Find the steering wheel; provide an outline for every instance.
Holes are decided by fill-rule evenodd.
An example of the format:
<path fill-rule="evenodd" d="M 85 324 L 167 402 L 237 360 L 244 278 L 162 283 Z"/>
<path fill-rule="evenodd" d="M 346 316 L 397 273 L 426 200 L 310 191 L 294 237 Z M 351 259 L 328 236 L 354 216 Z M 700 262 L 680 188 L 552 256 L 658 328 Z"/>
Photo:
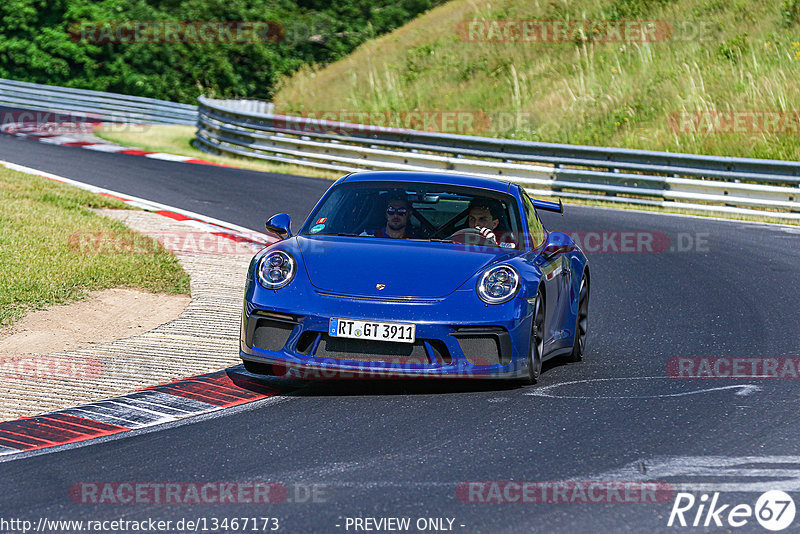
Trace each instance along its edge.
<path fill-rule="evenodd" d="M 496 246 L 497 244 L 494 240 L 488 239 L 476 228 L 468 227 L 455 232 L 450 238 L 454 243 L 458 243 L 470 245 L 489 246 Z"/>

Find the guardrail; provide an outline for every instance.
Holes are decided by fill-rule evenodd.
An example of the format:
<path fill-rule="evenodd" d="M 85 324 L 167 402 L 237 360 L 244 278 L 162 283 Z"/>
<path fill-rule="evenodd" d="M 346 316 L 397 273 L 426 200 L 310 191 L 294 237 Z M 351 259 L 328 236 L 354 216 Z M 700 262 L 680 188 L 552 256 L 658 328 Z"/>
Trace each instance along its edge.
<path fill-rule="evenodd" d="M 198 120 L 197 106 L 154 99 L 113 93 L 45 85 L 9 80 L 0 78 L 0 105 L 22 109 L 66 113 L 77 113 L 106 122 L 156 124 L 181 124 L 194 125 Z"/>
<path fill-rule="evenodd" d="M 800 162 L 709 156 L 627 149 L 550 144 L 330 122 L 235 109 L 224 101 L 200 97 L 196 139 L 198 146 L 205 151 L 347 172 L 361 170 L 431 170 L 499 178 L 522 184 L 531 194 L 683 208 L 698 211 L 738 213 L 800 220 Z"/>

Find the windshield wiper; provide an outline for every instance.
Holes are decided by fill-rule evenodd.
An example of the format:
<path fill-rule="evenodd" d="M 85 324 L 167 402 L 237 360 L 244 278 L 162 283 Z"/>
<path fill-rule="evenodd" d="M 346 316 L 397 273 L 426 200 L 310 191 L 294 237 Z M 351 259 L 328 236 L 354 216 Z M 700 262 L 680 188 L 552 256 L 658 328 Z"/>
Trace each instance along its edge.
<path fill-rule="evenodd" d="M 332 234 L 320 234 L 323 235 L 332 235 L 336 236 L 353 237 L 366 237 L 373 238 L 377 236 L 365 234 L 343 233 L 334 233 Z"/>

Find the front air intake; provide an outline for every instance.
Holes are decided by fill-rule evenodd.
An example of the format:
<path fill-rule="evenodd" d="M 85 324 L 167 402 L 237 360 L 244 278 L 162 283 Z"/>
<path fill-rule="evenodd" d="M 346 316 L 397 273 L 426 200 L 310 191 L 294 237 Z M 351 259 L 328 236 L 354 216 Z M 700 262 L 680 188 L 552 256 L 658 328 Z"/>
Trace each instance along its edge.
<path fill-rule="evenodd" d="M 254 315 L 251 318 L 247 334 L 247 345 L 264 350 L 278 351 L 283 349 L 287 342 L 292 331 L 298 323 L 290 319 L 281 317 L 266 317 Z"/>
<path fill-rule="evenodd" d="M 323 334 L 314 356 L 318 358 L 325 358 L 356 361 L 392 363 L 411 365 L 430 365 L 430 359 L 422 341 L 418 340 L 413 344 L 331 337 L 327 334 Z"/>
<path fill-rule="evenodd" d="M 458 329 L 451 335 L 456 338 L 467 361 L 473 365 L 504 365 L 510 362 L 511 352 L 510 337 L 507 330 L 500 327 L 467 327 Z"/>

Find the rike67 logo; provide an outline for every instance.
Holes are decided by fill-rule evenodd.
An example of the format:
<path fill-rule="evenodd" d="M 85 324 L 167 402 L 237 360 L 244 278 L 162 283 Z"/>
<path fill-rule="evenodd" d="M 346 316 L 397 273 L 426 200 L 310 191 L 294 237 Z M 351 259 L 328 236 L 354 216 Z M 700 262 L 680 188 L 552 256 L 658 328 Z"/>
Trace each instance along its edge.
<path fill-rule="evenodd" d="M 727 526 L 737 528 L 748 524 L 753 518 L 764 528 L 771 531 L 780 531 L 785 529 L 793 523 L 796 512 L 795 503 L 791 496 L 781 490 L 772 490 L 764 493 L 757 499 L 754 506 L 745 503 L 733 504 L 723 504 L 719 502 L 720 492 L 715 492 L 710 498 L 708 494 L 702 494 L 698 499 L 694 494 L 681 492 L 677 494 L 668 521 L 667 526 L 718 527 Z"/>

